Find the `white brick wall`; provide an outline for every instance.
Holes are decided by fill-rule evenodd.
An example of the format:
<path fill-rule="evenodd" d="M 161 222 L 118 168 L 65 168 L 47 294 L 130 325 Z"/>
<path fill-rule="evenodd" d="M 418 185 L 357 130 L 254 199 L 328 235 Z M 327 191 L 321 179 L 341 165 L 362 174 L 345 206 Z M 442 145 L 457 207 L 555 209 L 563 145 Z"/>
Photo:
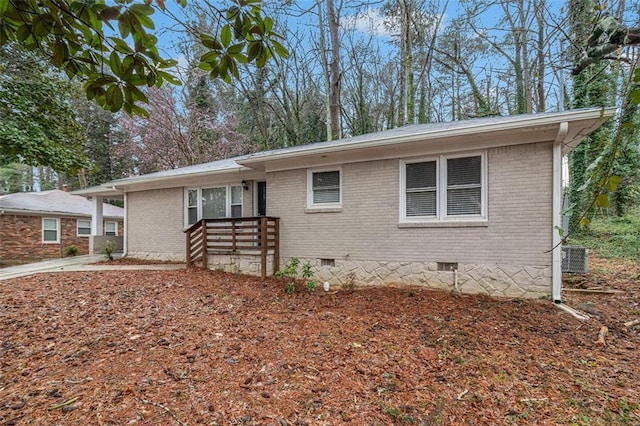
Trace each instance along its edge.
<path fill-rule="evenodd" d="M 161 258 L 184 259 L 186 252 L 186 238 L 183 232 L 184 224 L 184 192 L 182 187 L 157 190 L 152 190 L 128 193 L 127 197 L 128 209 L 127 227 L 128 237 L 128 253 L 135 256 L 145 255 L 150 257 Z"/>
<path fill-rule="evenodd" d="M 305 213 L 306 195 L 306 169 L 268 173 L 269 190 L 267 202 L 269 214 L 281 218 L 281 257 L 328 258 L 354 260 L 440 262 L 457 262 L 461 263 L 547 266 L 551 265 L 551 254 L 544 252 L 551 248 L 551 206 L 552 152 L 550 142 L 488 149 L 488 227 L 399 228 L 399 159 L 356 163 L 343 165 L 343 209 L 337 213 Z"/>

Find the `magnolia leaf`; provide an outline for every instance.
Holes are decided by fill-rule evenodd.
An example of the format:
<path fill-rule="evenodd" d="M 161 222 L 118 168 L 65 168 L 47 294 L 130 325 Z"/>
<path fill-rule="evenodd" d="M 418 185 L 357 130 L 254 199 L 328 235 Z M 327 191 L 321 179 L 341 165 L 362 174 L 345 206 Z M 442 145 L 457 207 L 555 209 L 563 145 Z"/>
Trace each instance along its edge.
<path fill-rule="evenodd" d="M 289 53 L 287 49 L 281 44 L 275 40 L 271 40 L 271 43 L 274 50 L 277 55 L 285 59 L 289 57 Z"/>
<path fill-rule="evenodd" d="M 229 26 L 230 25 L 226 25 L 222 27 L 220 34 L 220 42 L 221 42 L 223 46 L 227 47 L 229 44 L 231 40 L 231 30 Z"/>
<path fill-rule="evenodd" d="M 122 77 L 123 73 L 123 68 L 121 60 L 117 52 L 115 50 L 111 52 L 109 60 L 109 64 L 114 74 L 119 77 Z"/>

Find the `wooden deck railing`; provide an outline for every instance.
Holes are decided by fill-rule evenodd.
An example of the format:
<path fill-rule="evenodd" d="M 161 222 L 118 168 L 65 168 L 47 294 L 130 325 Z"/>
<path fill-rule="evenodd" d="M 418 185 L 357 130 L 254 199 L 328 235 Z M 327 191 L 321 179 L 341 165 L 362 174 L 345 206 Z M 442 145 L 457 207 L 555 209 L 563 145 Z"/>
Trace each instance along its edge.
<path fill-rule="evenodd" d="M 201 263 L 203 268 L 207 267 L 207 254 L 227 254 L 251 252 L 259 252 L 261 257 L 261 276 L 266 278 L 267 266 L 267 257 L 270 250 L 273 255 L 273 272 L 277 271 L 279 264 L 279 218 L 264 216 L 260 217 L 204 219 L 197 222 L 185 231 L 186 237 L 186 250 L 187 266 L 191 266 L 197 263 Z"/>

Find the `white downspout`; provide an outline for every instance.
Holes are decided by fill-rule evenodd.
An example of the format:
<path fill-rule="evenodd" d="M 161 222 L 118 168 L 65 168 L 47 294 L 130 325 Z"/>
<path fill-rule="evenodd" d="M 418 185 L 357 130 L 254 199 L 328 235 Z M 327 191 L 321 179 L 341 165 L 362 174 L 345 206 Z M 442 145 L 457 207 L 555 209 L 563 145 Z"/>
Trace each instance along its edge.
<path fill-rule="evenodd" d="M 124 219 L 123 228 L 124 232 L 123 239 L 123 252 L 122 257 L 126 257 L 127 256 L 128 246 L 128 230 L 127 226 L 128 222 L 128 195 L 126 191 L 124 193 Z"/>
<path fill-rule="evenodd" d="M 568 132 L 568 122 L 561 122 L 553 146 L 553 182 L 552 195 L 553 199 L 552 204 L 552 293 L 552 300 L 556 303 L 562 303 L 562 272 L 561 268 L 562 262 L 561 236 L 559 231 L 562 226 L 562 218 L 561 214 L 562 206 L 562 146 Z"/>

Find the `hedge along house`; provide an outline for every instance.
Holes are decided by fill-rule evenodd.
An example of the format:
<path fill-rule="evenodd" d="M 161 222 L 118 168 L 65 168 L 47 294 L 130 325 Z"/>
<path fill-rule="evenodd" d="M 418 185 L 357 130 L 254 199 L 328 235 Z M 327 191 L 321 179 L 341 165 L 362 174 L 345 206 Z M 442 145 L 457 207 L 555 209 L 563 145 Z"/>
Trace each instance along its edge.
<path fill-rule="evenodd" d="M 76 246 L 79 254 L 87 254 L 91 252 L 93 239 L 97 232 L 94 228 L 99 228 L 100 238 L 122 242 L 124 209 L 116 206 L 105 204 L 103 208 L 105 213 L 99 225 L 92 221 L 92 205 L 86 198 L 58 190 L 40 192 L 16 193 L 0 196 L 0 264 L 5 265 L 31 262 L 49 258 L 64 257 L 69 246 Z"/>
<path fill-rule="evenodd" d="M 561 256 L 559 228 L 561 223 L 562 157 L 615 113 L 614 109 L 588 109 L 572 111 L 477 119 L 447 123 L 416 125 L 345 139 L 271 151 L 115 181 L 106 186 L 82 191 L 84 195 L 123 195 L 126 213 L 125 251 L 130 256 L 185 260 L 211 267 L 250 273 L 271 273 L 280 265 L 294 257 L 313 265 L 317 278 L 338 284 L 351 272 L 359 284 L 401 283 L 512 297 L 552 296 L 558 302 L 561 296 Z"/>

